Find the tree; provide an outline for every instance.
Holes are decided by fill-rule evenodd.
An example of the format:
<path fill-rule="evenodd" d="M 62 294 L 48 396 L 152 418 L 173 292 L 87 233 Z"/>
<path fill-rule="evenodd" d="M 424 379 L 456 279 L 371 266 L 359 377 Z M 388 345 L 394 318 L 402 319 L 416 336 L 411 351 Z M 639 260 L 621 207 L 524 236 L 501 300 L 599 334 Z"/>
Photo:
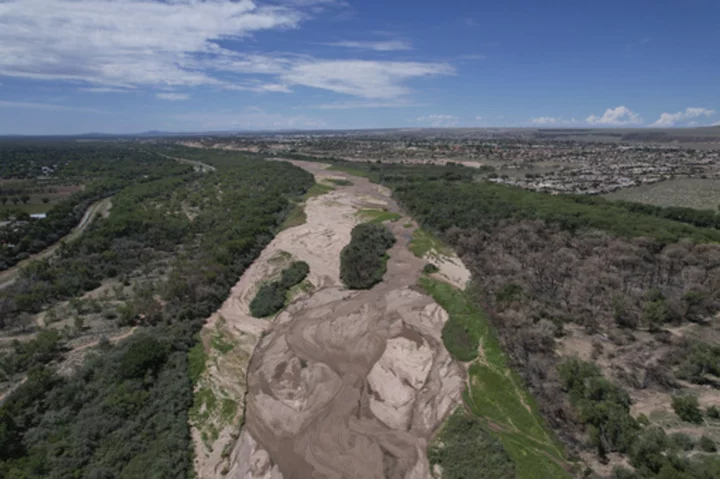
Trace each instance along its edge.
<path fill-rule="evenodd" d="M 700 424 L 703 420 L 702 412 L 699 408 L 699 404 L 697 396 L 691 395 L 677 395 L 672 397 L 672 406 L 677 415 L 684 421 Z"/>
<path fill-rule="evenodd" d="M 4 205 L 6 205 L 8 202 L 9 201 L 7 196 L 4 196 L 0 197 L 0 202 Z"/>
<path fill-rule="evenodd" d="M 43 197 L 41 201 L 45 204 L 49 203 L 49 198 L 45 197 Z"/>
<path fill-rule="evenodd" d="M 18 197 L 14 196 L 11 200 L 14 205 L 17 205 L 20 201 L 20 199 Z"/>
<path fill-rule="evenodd" d="M 22 199 L 23 204 L 27 204 L 29 202 L 30 198 L 30 196 L 26 194 L 25 194 L 21 196 L 21 201 Z"/>

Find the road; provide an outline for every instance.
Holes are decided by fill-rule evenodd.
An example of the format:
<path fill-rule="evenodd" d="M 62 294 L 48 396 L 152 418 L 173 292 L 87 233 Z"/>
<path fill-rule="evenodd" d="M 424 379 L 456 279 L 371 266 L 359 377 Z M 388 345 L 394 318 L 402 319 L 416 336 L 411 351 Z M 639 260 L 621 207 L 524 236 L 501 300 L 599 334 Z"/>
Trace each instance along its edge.
<path fill-rule="evenodd" d="M 73 241 L 80 237 L 87 228 L 98 215 L 107 216 L 112 205 L 111 198 L 104 198 L 94 203 L 88 207 L 77 226 L 68 234 L 52 245 L 22 261 L 10 268 L 0 272 L 0 290 L 1 290 L 13 284 L 19 276 L 20 270 L 31 262 L 48 258 L 64 243 Z"/>

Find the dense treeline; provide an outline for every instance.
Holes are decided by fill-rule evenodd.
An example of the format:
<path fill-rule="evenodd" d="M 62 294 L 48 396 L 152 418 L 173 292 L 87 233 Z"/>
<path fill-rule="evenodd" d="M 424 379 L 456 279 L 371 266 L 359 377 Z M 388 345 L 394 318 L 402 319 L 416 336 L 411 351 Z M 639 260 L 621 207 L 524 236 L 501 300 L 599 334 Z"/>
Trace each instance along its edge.
<path fill-rule="evenodd" d="M 216 168 L 216 172 L 167 179 L 128 188 L 117 195 L 111 216 L 96 223 L 87 233 L 50 261 L 39 263 L 0 300 L 12 306 L 8 317 L 18 317 L 17 295 L 38 295 L 37 301 L 49 303 L 97 285 L 104 278 L 121 274 L 159 258 L 175 257 L 163 279 L 134 297 L 124 308 L 123 319 L 147 328 L 115 346 L 104 344 L 97 355 L 70 377 L 58 376 L 41 366 L 45 356 L 30 361 L 29 377 L 0 408 L 0 477 L 181 477 L 190 473 L 192 458 L 187 413 L 192 404 L 192 390 L 187 357 L 203 320 L 222 303 L 235 281 L 272 238 L 297 198 L 313 184 L 313 176 L 288 164 L 267 162 L 233 154 L 206 159 Z M 36 310 L 32 300 L 25 298 L 22 308 Z"/>
<path fill-rule="evenodd" d="M 91 144 L 78 146 L 72 143 L 55 145 L 30 145 L 16 146 L 0 144 L 0 178 L 12 178 L 19 174 L 17 165 L 24 165 L 36 174 L 31 165 L 59 165 L 52 174 L 56 177 L 73 179 L 86 185 L 84 189 L 53 206 L 44 219 L 32 219 L 26 214 L 18 212 L 11 208 L 7 209 L 6 215 L 12 215 L 11 223 L 0 228 L 0 270 L 8 268 L 59 240 L 78 224 L 86 210 L 93 202 L 112 195 L 129 185 L 156 181 L 162 178 L 187 175 L 192 171 L 192 167 L 183 165 L 154 153 L 129 147 L 108 146 Z"/>
<path fill-rule="evenodd" d="M 618 470 L 616 477 L 720 478 L 720 461 L 709 456 L 676 453 L 670 436 L 631 417 L 628 388 L 654 389 L 667 394 L 677 390 L 680 379 L 717 387 L 717 347 L 688 340 L 674 340 L 662 330 L 688 322 L 705 323 L 720 309 L 720 245 L 720 231 L 712 227 L 709 212 L 691 212 L 684 209 L 646 207 L 632 203 L 615 203 L 596 197 L 542 194 L 460 176 L 449 178 L 456 166 L 443 173 L 435 167 L 382 166 L 371 164 L 336 164 L 336 168 L 351 168 L 393 188 L 394 195 L 425 229 L 437 233 L 454 248 L 474 275 L 469 294 L 488 311 L 516 368 L 521 372 L 547 420 L 572 451 L 591 447 L 602 461 L 611 451 L 626 456 L 636 471 Z M 607 379 L 594 367 L 578 362 L 560 366 L 556 348 L 569 326 L 580 327 L 588 337 L 600 333 L 614 347 L 602 358 L 612 364 L 612 379 Z M 692 403 L 676 401 L 684 417 L 698 417 Z M 593 358 L 603 354 L 603 343 L 592 344 Z M 650 337 L 642 342 L 632 334 L 639 329 Z"/>
<path fill-rule="evenodd" d="M 364 223 L 354 227 L 351 233 L 351 242 L 342 249 L 341 257 L 340 277 L 344 284 L 351 289 L 368 289 L 382 280 L 386 271 L 387 251 L 396 241 L 394 235 L 382 224 Z"/>

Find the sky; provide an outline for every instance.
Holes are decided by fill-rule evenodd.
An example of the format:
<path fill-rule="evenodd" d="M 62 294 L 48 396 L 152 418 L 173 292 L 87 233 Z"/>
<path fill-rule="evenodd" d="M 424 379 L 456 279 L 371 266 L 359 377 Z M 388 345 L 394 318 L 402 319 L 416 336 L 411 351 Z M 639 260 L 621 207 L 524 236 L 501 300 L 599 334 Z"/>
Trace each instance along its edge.
<path fill-rule="evenodd" d="M 535 0 L 255 0 L 0 0 L 0 134 L 136 133 L 151 130 L 188 131 L 391 128 L 396 127 L 675 127 L 720 124 L 720 3 L 716 0 L 555 0 L 546 3 Z"/>

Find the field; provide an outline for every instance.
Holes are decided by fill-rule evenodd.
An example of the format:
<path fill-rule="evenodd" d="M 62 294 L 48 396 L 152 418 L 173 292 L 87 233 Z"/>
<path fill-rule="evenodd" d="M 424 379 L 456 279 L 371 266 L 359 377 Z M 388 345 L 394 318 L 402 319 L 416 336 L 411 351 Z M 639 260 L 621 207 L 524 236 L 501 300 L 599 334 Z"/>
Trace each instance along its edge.
<path fill-rule="evenodd" d="M 669 206 L 688 207 L 698 209 L 717 209 L 720 205 L 720 180 L 711 179 L 682 178 L 646 185 L 623 189 L 604 195 L 608 200 L 621 200 L 645 203 L 665 207 Z"/>
<path fill-rule="evenodd" d="M 521 378 L 510 368 L 496 336 L 483 311 L 469 300 L 464 293 L 446 283 L 425 277 L 420 280 L 421 285 L 449 314 L 450 318 L 443 333 L 443 340 L 451 354 L 455 355 L 457 351 L 468 354 L 467 345 L 479 344 L 471 355 L 460 358 L 466 360 L 479 355 L 470 365 L 468 384 L 464 395 L 467 408 L 477 417 L 481 419 L 487 429 L 498 438 L 515 464 L 517 478 L 565 478 L 570 476 L 564 468 L 568 466 L 562 448 L 546 426 L 531 395 L 523 387 Z M 466 336 L 446 334 L 447 329 L 456 328 L 465 330 Z"/>
<path fill-rule="evenodd" d="M 34 181 L 25 180 L 21 181 L 3 180 L 0 183 L 0 202 L 7 207 L 15 207 L 29 214 L 45 213 L 51 209 L 55 204 L 76 192 L 81 191 L 84 187 L 77 185 L 45 184 Z"/>

